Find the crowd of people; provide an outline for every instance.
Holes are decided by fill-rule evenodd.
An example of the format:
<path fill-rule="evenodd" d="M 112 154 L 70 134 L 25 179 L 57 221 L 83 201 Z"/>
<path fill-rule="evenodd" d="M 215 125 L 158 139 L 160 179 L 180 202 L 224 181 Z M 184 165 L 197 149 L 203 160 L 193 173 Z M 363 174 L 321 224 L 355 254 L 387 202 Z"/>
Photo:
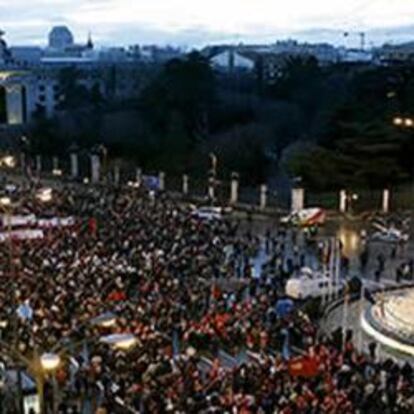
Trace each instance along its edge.
<path fill-rule="evenodd" d="M 65 185 L 53 190 L 52 200 L 46 203 L 36 199 L 34 186 L 18 187 L 10 196 L 13 215 L 33 214 L 39 217 L 75 218 L 73 225 L 53 227 L 45 231 L 45 237 L 38 240 L 23 240 L 0 243 L 0 277 L 4 280 L 0 287 L 0 309 L 1 339 L 30 361 L 46 351 L 62 354 L 62 362 L 54 375 L 59 392 L 52 392 L 52 377 L 45 377 L 46 411 L 53 412 L 53 405 L 61 414 L 86 412 L 86 407 L 96 413 L 241 413 L 411 413 L 414 409 L 414 384 L 410 366 L 400 367 L 391 361 L 380 362 L 374 352 L 363 356 L 352 346 L 352 333 L 343 347 L 343 341 L 319 336 L 316 323 L 299 307 L 280 316 L 275 305 L 284 297 L 283 286 L 290 274 L 305 264 L 305 246 L 297 244 L 295 232 L 269 229 L 263 240 L 254 234 L 254 229 L 234 220 L 201 220 L 186 206 L 161 193 L 157 194 L 130 188 L 89 187 Z M 109 346 L 99 340 L 103 335 L 133 333 L 137 342 L 135 347 L 125 350 Z M 252 263 L 261 249 L 266 250 L 266 260 L 258 274 L 254 274 Z M 116 323 L 105 326 L 93 323 L 96 318 L 109 312 L 116 316 Z M 3 397 L 3 412 L 14 413 L 18 408 Z M 3 363 L 12 365 L 14 355 L 1 352 Z M 306 362 L 312 362 L 309 371 L 300 370 Z M 17 312 L 24 305 L 27 312 Z M 231 355 L 230 363 L 223 355 Z"/>

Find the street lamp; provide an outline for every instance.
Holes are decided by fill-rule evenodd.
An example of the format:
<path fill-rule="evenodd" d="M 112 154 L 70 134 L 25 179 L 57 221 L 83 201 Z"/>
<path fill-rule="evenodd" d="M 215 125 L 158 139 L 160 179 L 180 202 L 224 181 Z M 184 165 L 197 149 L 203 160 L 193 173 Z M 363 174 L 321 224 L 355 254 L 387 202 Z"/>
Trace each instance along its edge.
<path fill-rule="evenodd" d="M 10 197 L 1 197 L 0 200 L 0 205 L 4 207 L 7 207 L 11 205 L 11 201 Z"/>
<path fill-rule="evenodd" d="M 400 117 L 395 117 L 393 120 L 394 125 L 399 126 L 403 125 L 404 121 L 404 119 Z"/>
<path fill-rule="evenodd" d="M 56 354 L 52 353 L 45 353 L 41 355 L 40 359 L 41 367 L 42 367 L 44 371 L 49 372 L 55 371 L 59 365 L 61 361 L 60 356 Z"/>
<path fill-rule="evenodd" d="M 15 158 L 12 156 L 4 156 L 4 157 L 0 159 L 0 165 L 3 166 L 10 168 L 11 168 L 15 167 L 16 161 L 15 163 Z"/>
<path fill-rule="evenodd" d="M 410 117 L 403 117 L 397 116 L 399 117 L 394 117 L 393 122 L 394 125 L 398 127 L 409 128 L 410 128 L 414 127 L 414 119 Z"/>
<path fill-rule="evenodd" d="M 414 125 L 414 120 L 411 118 L 406 118 L 404 121 L 405 126 L 408 127 L 413 127 Z"/>

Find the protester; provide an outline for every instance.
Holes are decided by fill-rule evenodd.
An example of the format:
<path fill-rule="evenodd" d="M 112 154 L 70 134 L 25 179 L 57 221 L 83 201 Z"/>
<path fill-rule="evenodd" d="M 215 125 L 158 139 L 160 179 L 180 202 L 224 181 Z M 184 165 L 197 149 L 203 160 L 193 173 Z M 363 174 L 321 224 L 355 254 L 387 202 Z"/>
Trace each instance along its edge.
<path fill-rule="evenodd" d="M 75 218 L 74 225 L 49 228 L 42 239 L 0 243 L 1 277 L 8 279 L 0 288 L 0 318 L 9 322 L 0 332 L 4 341 L 15 345 L 18 352 L 30 359 L 44 352 L 60 352 L 65 360 L 55 376 L 60 389 L 60 413 L 80 412 L 82 405 L 92 401 L 99 413 L 123 412 L 122 404 L 142 413 L 362 413 L 411 413 L 414 409 L 411 367 L 400 368 L 390 360 L 382 363 L 373 357 L 361 355 L 353 348 L 350 337 L 344 348 L 332 338 L 317 338 L 317 325 L 298 308 L 281 315 L 276 312 L 278 301 L 284 298 L 284 282 L 306 260 L 296 232 L 285 230 L 275 234 L 268 230 L 263 244 L 253 233 L 251 219 L 247 231 L 239 223 L 224 220 L 204 221 L 191 215 L 191 210 L 162 194 L 149 197 L 144 190 L 74 187 L 66 186 L 53 192 L 53 199 L 45 204 L 33 197 L 33 189 L 19 189 L 16 194 L 16 215 L 33 214 L 39 217 Z M 113 333 L 133 333 L 138 345 L 128 350 L 112 348 L 98 339 Z M 109 311 L 118 317 L 115 325 L 102 327 L 92 321 Z M 254 259 L 263 249 L 268 254 L 259 271 L 253 276 Z M 306 355 L 295 356 L 301 349 Z"/>

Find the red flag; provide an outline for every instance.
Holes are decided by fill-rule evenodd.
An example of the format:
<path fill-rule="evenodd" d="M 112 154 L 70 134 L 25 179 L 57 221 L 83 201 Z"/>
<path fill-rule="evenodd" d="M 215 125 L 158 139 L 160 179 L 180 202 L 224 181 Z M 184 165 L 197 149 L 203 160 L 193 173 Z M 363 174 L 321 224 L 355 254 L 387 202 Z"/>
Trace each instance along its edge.
<path fill-rule="evenodd" d="M 108 294 L 107 301 L 124 301 L 126 300 L 126 296 L 124 292 L 120 291 L 112 291 L 109 295 Z"/>
<path fill-rule="evenodd" d="M 297 357 L 290 360 L 288 364 L 288 371 L 291 376 L 310 377 L 314 377 L 318 374 L 319 370 L 319 365 L 317 360 L 315 357 L 307 356 Z"/>

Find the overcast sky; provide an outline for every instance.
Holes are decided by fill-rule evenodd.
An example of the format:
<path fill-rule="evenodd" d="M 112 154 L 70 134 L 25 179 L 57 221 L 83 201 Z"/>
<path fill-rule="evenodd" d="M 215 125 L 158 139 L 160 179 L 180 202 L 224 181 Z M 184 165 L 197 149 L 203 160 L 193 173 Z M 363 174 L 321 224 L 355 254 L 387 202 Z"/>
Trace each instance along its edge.
<path fill-rule="evenodd" d="M 293 37 L 314 42 L 320 40 L 353 46 L 358 44 L 358 32 L 367 31 L 367 43 L 397 42 L 414 40 L 414 0 L 202 0 L 11 0 L 0 0 L 0 28 L 6 31 L 6 39 L 10 45 L 23 44 L 45 44 L 48 31 L 53 25 L 66 24 L 73 30 L 77 41 L 83 42 L 90 30 L 97 44 L 104 45 L 147 43 L 165 43 L 191 47 L 209 43 L 232 42 L 266 42 Z M 348 30 L 350 34 L 346 41 L 342 34 Z"/>

